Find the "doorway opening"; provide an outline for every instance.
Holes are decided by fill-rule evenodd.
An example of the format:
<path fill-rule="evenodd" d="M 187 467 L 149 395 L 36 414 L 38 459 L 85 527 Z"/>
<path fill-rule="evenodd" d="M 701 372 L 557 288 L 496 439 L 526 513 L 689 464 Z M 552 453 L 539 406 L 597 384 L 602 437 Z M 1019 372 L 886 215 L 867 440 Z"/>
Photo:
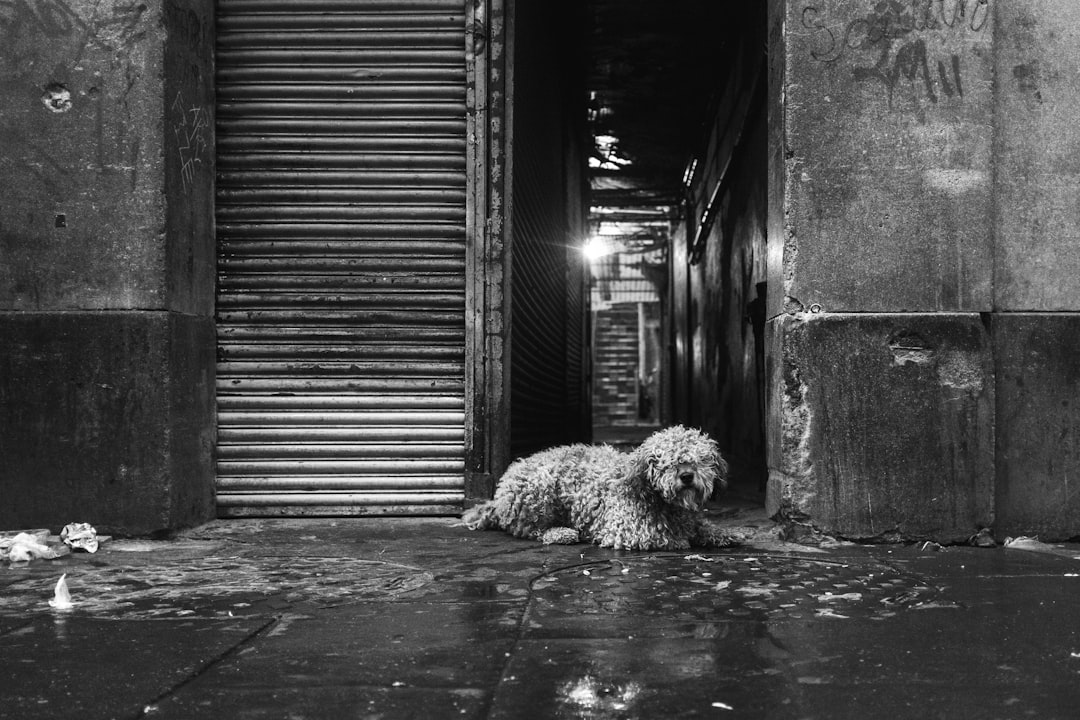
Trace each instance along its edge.
<path fill-rule="evenodd" d="M 765 448 L 764 303 L 766 272 L 767 140 L 767 14 L 765 4 L 688 0 L 660 4 L 646 0 L 588 0 L 584 39 L 586 118 L 589 140 L 587 237 L 582 241 L 588 264 L 590 417 L 593 440 L 632 446 L 660 426 L 679 424 L 700 427 L 713 436 L 731 461 L 734 492 L 762 502 L 766 476 Z"/>
<path fill-rule="evenodd" d="M 590 212 L 590 235 L 584 248 L 589 268 L 590 286 L 592 394 L 591 422 L 594 441 L 620 445 L 635 444 L 660 427 L 670 414 L 668 378 L 670 371 L 666 367 L 663 319 L 666 307 L 668 253 L 671 227 L 677 216 L 674 208 L 666 206 L 627 208 L 596 207 Z"/>

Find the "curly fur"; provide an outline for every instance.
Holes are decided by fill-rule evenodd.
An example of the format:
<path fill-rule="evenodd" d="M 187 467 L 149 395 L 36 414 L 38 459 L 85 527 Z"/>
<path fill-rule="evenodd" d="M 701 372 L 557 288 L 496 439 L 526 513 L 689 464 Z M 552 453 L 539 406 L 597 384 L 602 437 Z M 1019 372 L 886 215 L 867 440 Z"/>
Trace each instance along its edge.
<path fill-rule="evenodd" d="M 692 546 L 719 547 L 735 544 L 735 539 L 704 523 L 698 513 L 717 487 L 726 487 L 727 465 L 713 440 L 698 430 L 677 426 L 655 432 L 631 453 L 623 453 L 609 446 L 574 445 L 551 448 L 513 462 L 501 478 L 493 499 L 467 510 L 462 519 L 469 529 L 502 529 L 514 536 L 550 543 L 590 542 L 609 548 L 646 550 L 663 549 L 685 549 Z"/>

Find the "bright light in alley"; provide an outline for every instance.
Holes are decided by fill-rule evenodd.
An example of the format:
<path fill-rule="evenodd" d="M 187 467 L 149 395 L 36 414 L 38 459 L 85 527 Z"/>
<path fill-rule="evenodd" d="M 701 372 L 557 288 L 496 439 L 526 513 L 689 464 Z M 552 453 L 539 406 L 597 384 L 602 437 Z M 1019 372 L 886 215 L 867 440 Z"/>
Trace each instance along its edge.
<path fill-rule="evenodd" d="M 613 249 L 610 243 L 605 239 L 598 236 L 591 236 L 585 243 L 582 249 L 586 259 L 593 261 L 612 253 Z"/>

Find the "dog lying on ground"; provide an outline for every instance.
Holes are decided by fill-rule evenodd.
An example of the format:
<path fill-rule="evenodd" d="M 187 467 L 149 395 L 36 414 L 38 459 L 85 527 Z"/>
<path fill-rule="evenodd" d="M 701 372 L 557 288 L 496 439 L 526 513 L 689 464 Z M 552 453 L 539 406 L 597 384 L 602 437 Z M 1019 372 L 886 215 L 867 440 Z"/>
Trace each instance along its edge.
<path fill-rule="evenodd" d="M 492 500 L 470 508 L 461 516 L 465 525 L 472 530 L 501 529 L 517 537 L 539 540 L 547 544 L 594 543 L 607 548 L 645 550 L 679 550 L 691 547 L 723 547 L 739 544 L 737 539 L 705 523 L 699 513 L 716 488 L 726 488 L 727 465 L 713 440 L 698 430 L 677 426 L 655 432 L 630 454 L 608 446 L 570 445 L 545 450 L 513 462 L 502 477 Z"/>

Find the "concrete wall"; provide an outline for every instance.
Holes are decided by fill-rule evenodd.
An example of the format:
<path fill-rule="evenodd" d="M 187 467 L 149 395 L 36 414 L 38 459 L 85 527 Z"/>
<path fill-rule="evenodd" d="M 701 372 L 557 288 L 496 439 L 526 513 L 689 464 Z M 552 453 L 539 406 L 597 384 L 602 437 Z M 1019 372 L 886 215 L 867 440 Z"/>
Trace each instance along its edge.
<path fill-rule="evenodd" d="M 1080 103 L 1079 5 L 1067 0 L 774 0 L 770 9 L 770 209 L 769 213 L 770 447 L 769 507 L 783 516 L 851 537 L 925 537 L 959 541 L 988 525 L 1000 536 L 1024 533 L 1051 539 L 1080 535 L 1080 496 L 1070 489 L 1070 478 L 1080 471 L 1080 453 L 1076 453 L 1080 407 L 1075 333 L 1080 310 L 1080 255 L 1076 252 L 1079 131 L 1073 121 Z"/>
<path fill-rule="evenodd" d="M 1080 535 L 1080 496 L 1074 479 L 1080 475 L 1080 350 L 1077 338 L 1080 318 L 1080 129 L 1076 122 L 1080 107 L 1080 4 L 1066 0 L 1034 0 L 1007 2 L 995 2 L 995 149 L 994 320 L 992 324 L 997 376 L 997 530 L 1006 534 L 1039 533 L 1044 540 Z"/>
<path fill-rule="evenodd" d="M 765 244 L 765 136 L 761 108 L 753 108 L 730 170 L 739 178 L 721 191 L 722 209 L 706 235 L 699 261 L 688 268 L 689 289 L 687 345 L 691 378 L 685 412 L 678 420 L 705 429 L 719 442 L 731 467 L 731 484 L 744 495 L 759 495 L 764 485 L 765 461 L 764 415 L 764 314 L 766 249 Z M 699 216 L 704 204 L 693 206 Z"/>
<path fill-rule="evenodd" d="M 170 0 L 142 3 L 77 0 L 13 0 L 0 7 L 0 165 L 5 184 L 0 210 L 0 493 L 0 527 L 49 527 L 55 531 L 69 521 L 87 521 L 110 533 L 143 533 L 203 521 L 213 514 L 213 244 L 212 3 L 208 0 Z"/>
<path fill-rule="evenodd" d="M 725 56 L 726 75 L 707 126 L 706 142 L 695 157 L 688 184 L 685 221 L 672 238 L 672 354 L 675 421 L 703 428 L 717 439 L 730 465 L 732 488 L 745 496 L 761 496 L 765 482 L 764 389 L 764 332 L 766 284 L 766 218 L 767 150 L 764 6 L 747 4 L 740 15 L 745 31 Z"/>

